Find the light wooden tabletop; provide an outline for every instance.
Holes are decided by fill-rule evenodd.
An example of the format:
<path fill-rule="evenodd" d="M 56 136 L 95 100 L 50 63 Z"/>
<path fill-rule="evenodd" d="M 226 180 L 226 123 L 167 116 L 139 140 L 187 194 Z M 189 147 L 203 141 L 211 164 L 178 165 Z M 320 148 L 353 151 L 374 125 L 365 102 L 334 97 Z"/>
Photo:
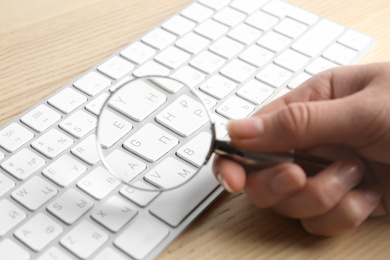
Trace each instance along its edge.
<path fill-rule="evenodd" d="M 74 0 L 58 1 L 48 0 L 32 1 L 22 0 L 14 1 L 1 0 L 0 8 L 0 125 L 2 125 L 56 90 L 166 18 L 191 2 L 190 0 Z M 224 194 L 160 255 L 160 259 L 337 259 L 389 259 L 390 217 L 368 219 L 361 227 L 353 231 L 331 238 L 322 238 L 307 234 L 300 226 L 298 221 L 281 217 L 268 210 L 261 210 L 253 206 L 243 194 L 232 195 Z M 376 46 L 358 63 L 365 63 L 390 60 L 390 4 L 388 0 L 287 0 L 291 3 L 369 35 L 376 39 Z"/>

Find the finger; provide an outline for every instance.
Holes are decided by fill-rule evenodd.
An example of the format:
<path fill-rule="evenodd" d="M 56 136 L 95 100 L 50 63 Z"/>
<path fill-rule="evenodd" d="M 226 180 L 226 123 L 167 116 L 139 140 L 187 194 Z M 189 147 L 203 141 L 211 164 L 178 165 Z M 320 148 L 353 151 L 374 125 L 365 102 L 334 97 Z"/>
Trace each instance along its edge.
<path fill-rule="evenodd" d="M 257 206 L 261 208 L 265 208 L 273 206 L 304 187 L 306 183 L 306 176 L 302 169 L 296 165 L 291 163 L 284 163 L 271 168 L 264 169 L 264 170 L 248 174 L 247 181 L 245 188 L 245 192 L 250 200 Z"/>
<path fill-rule="evenodd" d="M 273 207 L 273 210 L 282 215 L 294 218 L 308 218 L 321 215 L 327 212 L 337 205 L 342 198 L 353 188 L 360 183 L 363 177 L 364 169 L 364 164 L 355 159 L 341 159 L 330 166 L 315 176 L 308 179 L 305 188 L 289 197 Z"/>
<path fill-rule="evenodd" d="M 213 170 L 214 174 L 219 182 L 228 192 L 232 193 L 241 191 L 244 188 L 246 180 L 246 172 L 243 166 L 231 160 L 224 158 L 220 156 L 216 155 L 213 162 Z"/>
<path fill-rule="evenodd" d="M 302 226 L 310 233 L 325 236 L 330 236 L 338 234 L 357 227 L 364 221 L 377 206 L 379 204 L 382 193 L 379 188 L 374 186 L 370 188 L 362 190 L 362 189 L 350 191 L 337 205 L 335 208 L 323 215 L 311 218 L 301 220 Z"/>

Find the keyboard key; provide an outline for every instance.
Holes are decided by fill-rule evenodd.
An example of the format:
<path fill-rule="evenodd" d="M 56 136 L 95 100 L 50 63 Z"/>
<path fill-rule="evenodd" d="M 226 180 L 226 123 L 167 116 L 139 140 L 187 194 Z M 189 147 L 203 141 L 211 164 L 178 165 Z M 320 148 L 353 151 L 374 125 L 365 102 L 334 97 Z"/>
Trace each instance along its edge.
<path fill-rule="evenodd" d="M 279 52 L 281 51 L 290 44 L 291 40 L 291 39 L 287 37 L 273 31 L 269 31 L 257 41 L 258 44 L 270 50 L 275 52 Z"/>
<path fill-rule="evenodd" d="M 42 174 L 58 185 L 62 187 L 66 187 L 87 170 L 87 168 L 81 163 L 75 159 L 66 154 L 59 158 L 50 165 L 43 170 Z"/>
<path fill-rule="evenodd" d="M 14 232 L 14 235 L 33 250 L 35 251 L 39 251 L 41 250 L 63 232 L 63 228 L 57 223 L 46 215 L 42 213 L 39 213 L 26 222 Z"/>
<path fill-rule="evenodd" d="M 28 260 L 30 259 L 30 255 L 27 251 L 12 240 L 8 238 L 6 238 L 0 241 L 0 251 L 2 254 L 2 256 L 6 256 L 8 258 L 4 258 L 5 260 L 7 259 L 11 260 L 15 259 L 22 260 Z"/>
<path fill-rule="evenodd" d="M 178 156 L 188 162 L 197 167 L 201 167 L 205 162 L 205 160 L 210 151 L 212 141 L 212 137 L 210 133 L 206 132 L 202 132 L 196 136 L 188 142 L 178 149 L 177 154 Z M 205 144 L 203 145 L 198 145 L 200 144 Z"/>
<path fill-rule="evenodd" d="M 107 93 L 103 93 L 96 98 L 87 104 L 85 107 L 88 111 L 92 113 L 96 116 L 98 116 L 99 115 L 102 108 L 104 104 L 109 96 L 109 94 Z"/>
<path fill-rule="evenodd" d="M 310 78 L 311 78 L 311 75 L 304 72 L 302 72 L 299 74 L 293 79 L 288 83 L 288 87 L 291 89 L 293 89 L 299 86 L 304 82 Z"/>
<path fill-rule="evenodd" d="M 19 180 L 23 180 L 32 174 L 45 164 L 45 160 L 28 149 L 27 148 L 23 148 L 15 154 L 1 164 L 1 168 L 2 168 Z"/>
<path fill-rule="evenodd" d="M 162 65 L 153 61 L 147 61 L 147 62 L 134 71 L 133 74 L 136 77 L 141 77 L 153 75 L 166 76 L 169 74 L 169 69 Z"/>
<path fill-rule="evenodd" d="M 208 80 L 200 86 L 200 90 L 220 100 L 224 98 L 229 94 L 237 87 L 236 83 L 218 74 L 215 74 Z"/>
<path fill-rule="evenodd" d="M 252 27 L 245 24 L 240 24 L 228 33 L 228 36 L 244 44 L 249 44 L 260 37 L 262 33 L 258 30 Z"/>
<path fill-rule="evenodd" d="M 16 123 L 12 123 L 0 131 L 0 145 L 1 147 L 9 152 L 13 152 L 19 148 L 24 144 L 26 143 L 34 137 L 34 134 L 30 131 L 20 125 L 20 124 Z"/>
<path fill-rule="evenodd" d="M 213 16 L 213 20 L 214 19 L 230 27 L 233 27 L 245 19 L 245 14 L 244 14 L 229 7 L 226 7 L 220 11 Z"/>
<path fill-rule="evenodd" d="M 132 218 L 134 218 L 137 213 L 137 209 L 129 203 L 122 199 L 116 196 L 113 196 L 108 199 L 98 208 L 96 208 L 92 211 L 91 216 L 93 219 L 108 229 L 113 232 L 117 232 L 123 228 Z"/>
<path fill-rule="evenodd" d="M 174 101 L 156 116 L 156 121 L 180 135 L 185 137 L 189 136 L 209 121 L 208 115 L 202 103 L 198 100 L 193 98 L 186 95 L 182 95 Z"/>
<path fill-rule="evenodd" d="M 219 10 L 225 6 L 230 3 L 230 0 L 200 0 L 200 4 L 201 3 L 215 10 Z"/>
<path fill-rule="evenodd" d="M 72 139 L 58 130 L 54 128 L 38 138 L 33 142 L 31 144 L 32 147 L 43 154 L 47 157 L 51 159 L 56 157 L 57 156 L 73 144 L 74 142 Z"/>
<path fill-rule="evenodd" d="M 172 157 L 168 157 L 162 161 L 148 172 L 144 176 L 145 180 L 152 184 L 164 189 L 168 189 L 179 186 L 179 185 L 183 184 L 189 180 L 197 171 L 195 169 Z"/>
<path fill-rule="evenodd" d="M 273 61 L 278 65 L 287 69 L 291 71 L 296 72 L 300 70 L 308 63 L 310 59 L 308 57 L 301 54 L 290 49 L 288 49 L 284 51 Z"/>
<path fill-rule="evenodd" d="M 278 88 L 282 86 L 289 78 L 291 78 L 292 74 L 291 72 L 274 64 L 269 64 L 268 66 L 263 69 L 260 73 L 256 75 L 256 78 L 273 87 Z"/>
<path fill-rule="evenodd" d="M 186 84 L 187 87 L 193 88 L 205 79 L 205 75 L 199 71 L 188 66 L 183 66 L 183 67 L 179 69 L 174 73 L 171 76 L 171 77 L 180 81 Z"/>
<path fill-rule="evenodd" d="M 181 36 L 188 32 L 195 27 L 196 24 L 193 22 L 179 15 L 177 15 L 171 18 L 167 21 L 162 24 L 162 27 L 168 31 L 175 34 L 179 36 Z"/>
<path fill-rule="evenodd" d="M 205 106 L 207 110 L 212 110 L 210 109 L 214 108 L 217 103 L 217 101 L 208 95 L 200 91 L 194 91 L 196 94 L 200 99 Z"/>
<path fill-rule="evenodd" d="M 121 58 L 117 56 L 115 56 L 106 61 L 98 67 L 98 71 L 114 79 L 118 79 L 122 77 L 126 74 L 130 72 L 134 67 L 134 65 L 126 60 Z"/>
<path fill-rule="evenodd" d="M 335 43 L 325 51 L 322 55 L 324 57 L 328 59 L 341 65 L 346 65 L 350 63 L 356 56 L 357 52 L 340 44 L 336 43 Z"/>
<path fill-rule="evenodd" d="M 125 230 L 114 240 L 114 244 L 126 253 L 132 257 L 136 259 L 143 259 L 160 243 L 168 236 L 169 232 L 168 228 L 159 223 L 146 215 L 147 216 L 135 218 Z"/>
<path fill-rule="evenodd" d="M 65 223 L 70 225 L 77 221 L 78 219 L 92 208 L 94 204 L 92 200 L 85 195 L 76 190 L 71 188 L 66 190 L 63 194 L 47 206 L 47 210 L 52 214 Z"/>
<path fill-rule="evenodd" d="M 109 90 L 110 92 L 114 92 L 120 87 L 131 80 L 131 79 L 135 79 L 134 78 L 133 76 L 126 76 L 124 77 L 111 86 Z"/>
<path fill-rule="evenodd" d="M 48 128 L 61 119 L 61 115 L 48 107 L 45 105 L 40 105 L 25 115 L 21 118 L 21 121 L 25 124 L 38 132 L 42 132 Z"/>
<path fill-rule="evenodd" d="M 142 41 L 157 49 L 163 49 L 169 45 L 174 41 L 176 40 L 176 36 L 160 28 L 156 28 L 142 37 Z"/>
<path fill-rule="evenodd" d="M 100 162 L 100 157 L 97 150 L 96 141 L 96 135 L 92 134 L 86 138 L 71 149 L 71 153 L 83 161 L 90 165 L 95 165 L 99 160 Z"/>
<path fill-rule="evenodd" d="M 140 42 L 135 42 L 129 46 L 122 51 L 121 51 L 120 55 L 124 57 L 137 64 L 140 64 L 146 61 L 150 58 L 155 55 L 156 51 L 152 48 Z"/>
<path fill-rule="evenodd" d="M 5 174 L 0 173 L 0 197 L 6 193 L 15 186 L 15 183 L 10 179 L 4 175 Z M 1 233 L 0 236 L 1 238 Z"/>
<path fill-rule="evenodd" d="M 149 80 L 166 91 L 170 93 L 175 93 L 182 89 L 185 86 L 181 83 L 170 79 L 162 78 L 153 78 Z"/>
<path fill-rule="evenodd" d="M 260 105 L 274 93 L 274 88 L 271 87 L 257 80 L 254 79 L 249 81 L 242 87 L 241 87 L 237 93 L 237 95 L 257 105 Z"/>
<path fill-rule="evenodd" d="M 128 150 L 138 155 L 146 160 L 150 162 L 155 162 L 165 154 L 175 147 L 179 143 L 178 139 L 173 136 L 167 132 L 150 123 L 147 123 L 139 130 L 133 135 L 124 142 L 124 147 Z"/>
<path fill-rule="evenodd" d="M 38 260 L 72 260 L 73 258 L 68 255 L 67 255 L 56 247 L 50 247 L 50 248 L 40 255 L 37 259 Z"/>
<path fill-rule="evenodd" d="M 340 25 L 335 23 L 328 20 L 323 19 L 316 24 L 306 33 L 295 42 L 292 46 L 293 49 L 298 51 L 311 57 L 316 55 L 334 40 L 337 36 L 343 32 L 344 28 Z"/>
<path fill-rule="evenodd" d="M 175 47 L 170 46 L 158 54 L 155 58 L 155 60 L 170 68 L 171 69 L 175 69 L 177 68 L 190 58 L 190 54 L 187 53 Z"/>
<path fill-rule="evenodd" d="M 70 134 L 77 138 L 81 138 L 83 137 L 93 130 L 94 130 L 97 124 L 97 118 L 92 116 L 88 113 L 82 110 L 78 110 L 59 124 L 60 128 L 61 128 Z"/>
<path fill-rule="evenodd" d="M 349 30 L 343 34 L 338 40 L 338 42 L 347 46 L 355 50 L 360 51 L 364 49 L 372 40 L 370 37 L 359 32 L 353 30 Z"/>
<path fill-rule="evenodd" d="M 276 24 L 278 22 L 278 18 L 275 17 L 271 15 L 261 11 L 257 11 L 254 13 L 246 19 L 246 23 L 254 27 L 263 31 L 266 31 Z"/>
<path fill-rule="evenodd" d="M 237 82 L 241 83 L 249 78 L 256 70 L 256 68 L 244 62 L 237 59 L 235 59 L 223 68 L 220 72 L 223 75 Z"/>
<path fill-rule="evenodd" d="M 62 238 L 60 241 L 61 245 L 66 248 L 74 254 L 82 259 L 87 259 L 103 245 L 109 238 L 108 234 L 98 227 L 90 222 L 91 221 L 84 220 L 64 236 Z"/>
<path fill-rule="evenodd" d="M 107 247 L 97 254 L 93 259 L 94 260 L 126 260 L 128 259 L 121 255 L 113 249 L 108 247 Z"/>
<path fill-rule="evenodd" d="M 38 176 L 34 176 L 23 184 L 17 188 L 12 192 L 11 197 L 17 201 L 28 209 L 32 211 L 36 210 L 45 203 L 57 194 L 57 189 L 44 180 Z"/>
<path fill-rule="evenodd" d="M 228 31 L 228 27 L 218 22 L 211 20 L 207 20 L 207 21 L 198 26 L 195 30 L 197 33 L 211 40 L 215 40 L 224 34 Z"/>
<path fill-rule="evenodd" d="M 255 107 L 251 104 L 244 100 L 236 96 L 231 96 L 223 103 L 218 107 L 216 111 L 220 114 L 230 119 L 239 119 L 244 118 L 248 116 L 254 111 Z"/>
<path fill-rule="evenodd" d="M 300 36 L 308 27 L 307 25 L 301 23 L 296 21 L 289 18 L 285 18 L 284 20 L 279 23 L 275 26 L 274 30 L 282 34 L 291 38 L 296 38 Z"/>
<path fill-rule="evenodd" d="M 261 67 L 267 63 L 274 57 L 274 53 L 266 49 L 256 45 L 252 45 L 239 55 L 239 58 L 247 62 L 252 65 L 257 67 Z"/>
<path fill-rule="evenodd" d="M 94 71 L 91 71 L 76 81 L 73 85 L 78 89 L 91 96 L 94 96 L 99 93 L 104 89 L 108 87 L 111 83 L 111 80 Z"/>
<path fill-rule="evenodd" d="M 73 111 L 87 101 L 87 97 L 73 89 L 68 87 L 61 91 L 57 94 L 49 99 L 48 103 L 62 112 L 67 114 Z"/>
<path fill-rule="evenodd" d="M 4 159 L 5 157 L 4 153 L 0 151 L 0 160 Z"/>
<path fill-rule="evenodd" d="M 236 0 L 231 3 L 231 6 L 245 13 L 249 14 L 257 10 L 269 0 Z"/>
<path fill-rule="evenodd" d="M 220 67 L 225 63 L 225 59 L 224 59 L 219 56 L 208 51 L 205 51 L 201 53 L 190 62 L 190 65 L 200 70 L 205 73 L 210 74 L 216 70 Z"/>
<path fill-rule="evenodd" d="M 291 91 L 289 90 L 291 89 L 285 88 L 282 89 L 267 102 L 268 103 L 269 103 L 286 94 Z"/>
<path fill-rule="evenodd" d="M 98 200 L 102 200 L 111 192 L 122 183 L 107 171 L 107 169 L 99 166 L 91 171 L 91 172 L 79 181 L 78 180 L 77 186 L 91 196 Z"/>
<path fill-rule="evenodd" d="M 145 207 L 154 199 L 161 193 L 154 188 L 150 185 L 145 183 L 145 182 L 138 181 L 130 186 L 124 185 L 120 190 L 120 194 L 134 203 L 141 207 Z M 133 188 L 135 187 L 139 187 L 139 189 Z M 152 191 L 155 190 L 157 191 Z"/>
<path fill-rule="evenodd" d="M 199 23 L 205 20 L 209 17 L 214 13 L 213 10 L 210 9 L 206 7 L 196 3 L 195 3 L 184 9 L 181 13 L 183 16 L 188 18 L 194 21 Z"/>
<path fill-rule="evenodd" d="M 209 49 L 213 52 L 227 59 L 231 59 L 233 57 L 242 50 L 244 46 L 240 43 L 236 41 L 226 37 L 223 37 L 217 41 L 212 45 L 211 45 Z"/>
<path fill-rule="evenodd" d="M 26 213 L 17 207 L 7 199 L 4 199 L 0 201 L 0 237 L 4 237 L 3 236 L 12 229 L 24 219 L 27 217 Z M 1 249 L 0 252 L 2 252 Z"/>
<path fill-rule="evenodd" d="M 192 32 L 191 32 L 184 36 L 175 43 L 176 46 L 192 54 L 196 54 L 210 44 L 209 40 L 203 37 Z"/>
<path fill-rule="evenodd" d="M 314 75 L 326 70 L 332 68 L 338 67 L 338 65 L 332 62 L 321 57 L 320 57 L 316 59 L 310 64 L 309 64 L 305 70 L 308 73 Z"/>

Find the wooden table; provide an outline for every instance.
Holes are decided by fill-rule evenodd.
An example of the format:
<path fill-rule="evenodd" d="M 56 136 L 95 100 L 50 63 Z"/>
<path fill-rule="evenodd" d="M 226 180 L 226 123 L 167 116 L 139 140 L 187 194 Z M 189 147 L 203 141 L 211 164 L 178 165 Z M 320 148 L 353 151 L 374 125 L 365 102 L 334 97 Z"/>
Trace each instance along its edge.
<path fill-rule="evenodd" d="M 37 1 L 17 0 L 1 0 L 0 8 L 0 125 L 2 125 L 76 77 L 149 29 L 188 4 L 191 0 L 68 0 L 64 1 L 42 0 Z M 232 195 L 224 194 L 199 218 L 160 255 L 160 259 L 345 259 L 388 259 L 390 255 L 390 217 L 368 219 L 361 227 L 353 231 L 331 238 L 323 238 L 309 235 L 302 229 L 297 221 L 281 217 L 268 210 L 261 210 L 253 206 L 243 194 Z M 365 63 L 390 60 L 390 4 L 388 0 L 287 0 L 289 2 L 374 37 L 377 41 L 375 46 L 359 63 Z"/>

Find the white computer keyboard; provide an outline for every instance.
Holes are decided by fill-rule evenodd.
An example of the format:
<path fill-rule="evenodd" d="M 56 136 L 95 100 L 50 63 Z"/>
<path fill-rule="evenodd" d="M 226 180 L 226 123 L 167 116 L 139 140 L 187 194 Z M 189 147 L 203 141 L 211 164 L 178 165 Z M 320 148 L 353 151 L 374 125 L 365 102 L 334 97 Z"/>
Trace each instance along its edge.
<path fill-rule="evenodd" d="M 100 108 L 110 93 L 123 82 L 134 77 L 157 74 L 177 78 L 196 90 L 215 117 L 218 137 L 222 138 L 227 134 L 224 126 L 228 120 L 247 117 L 263 105 L 295 88 L 313 75 L 326 69 L 356 62 L 375 43 L 372 38 L 284 2 L 261 0 L 200 0 L 194 2 L 62 88 L 52 95 L 1 128 L 0 133 L 0 259 L 153 259 L 222 192 L 212 174 L 209 166 L 202 170 L 192 181 L 177 189 L 160 193 L 140 191 L 122 185 L 108 173 L 102 164 L 95 148 L 95 129 Z M 166 131 L 171 131 L 156 122 L 157 127 Z"/>

